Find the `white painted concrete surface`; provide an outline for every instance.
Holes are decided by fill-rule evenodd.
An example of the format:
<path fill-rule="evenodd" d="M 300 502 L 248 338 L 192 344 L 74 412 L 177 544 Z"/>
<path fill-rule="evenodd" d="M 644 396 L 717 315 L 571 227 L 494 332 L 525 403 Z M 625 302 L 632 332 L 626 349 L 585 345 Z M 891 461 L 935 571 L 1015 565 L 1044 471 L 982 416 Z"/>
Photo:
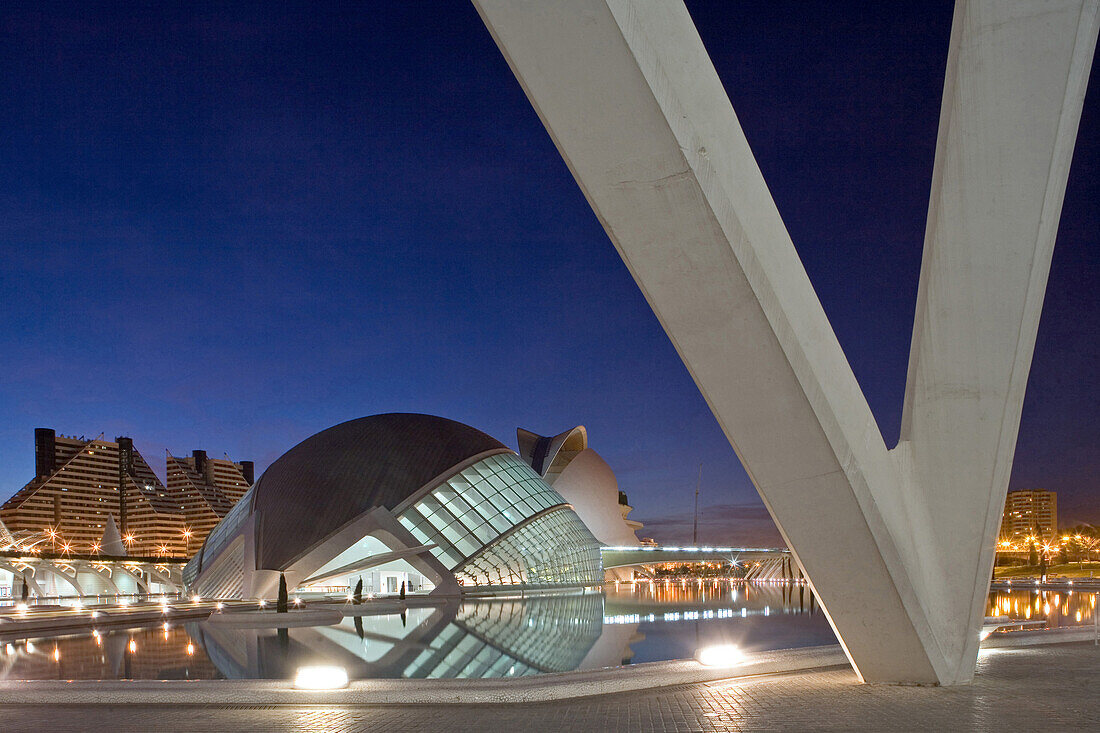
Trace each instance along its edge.
<path fill-rule="evenodd" d="M 623 518 L 618 501 L 619 487 L 613 471 L 597 452 L 588 447 L 573 458 L 556 478 L 552 488 L 573 506 L 574 510 L 601 544 L 605 546 L 637 546 L 641 543 Z"/>
<path fill-rule="evenodd" d="M 716 72 L 683 4 L 669 0 L 473 0 L 478 10 L 596 213 L 680 354 L 807 575 L 858 673 L 867 682 L 967 683 L 973 673 L 998 519 L 1003 505 L 1050 258 L 1100 17 L 1098 0 L 976 0 L 959 2 L 952 32 L 901 443 L 889 451 L 796 253 Z"/>

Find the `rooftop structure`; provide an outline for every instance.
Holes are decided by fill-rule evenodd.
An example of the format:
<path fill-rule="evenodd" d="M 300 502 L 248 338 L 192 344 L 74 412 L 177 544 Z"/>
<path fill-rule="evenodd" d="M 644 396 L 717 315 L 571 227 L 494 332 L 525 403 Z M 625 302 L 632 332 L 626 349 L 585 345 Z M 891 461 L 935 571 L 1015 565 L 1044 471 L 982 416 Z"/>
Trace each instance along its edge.
<path fill-rule="evenodd" d="M 266 598 L 276 595 L 280 574 L 284 574 L 289 588 L 304 592 L 344 590 L 363 580 L 365 590 L 396 591 L 398 579 L 412 591 L 458 593 L 462 587 L 541 586 L 555 587 L 597 584 L 603 580 L 598 543 L 568 503 L 510 449 L 477 429 L 443 418 L 413 414 L 384 414 L 345 422 L 310 437 L 276 460 L 212 533 L 184 571 L 184 579 L 193 591 L 211 597 Z"/>

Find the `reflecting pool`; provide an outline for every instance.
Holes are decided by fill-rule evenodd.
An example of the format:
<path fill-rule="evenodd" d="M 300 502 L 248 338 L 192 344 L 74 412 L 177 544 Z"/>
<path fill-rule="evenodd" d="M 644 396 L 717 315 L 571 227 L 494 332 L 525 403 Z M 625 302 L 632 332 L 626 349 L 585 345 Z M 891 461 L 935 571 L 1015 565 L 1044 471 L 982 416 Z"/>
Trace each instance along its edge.
<path fill-rule="evenodd" d="M 0 644 L 0 679 L 163 679 L 288 678 L 302 665 L 335 664 L 344 667 L 352 679 L 508 677 L 692 657 L 701 646 L 732 642 L 749 651 L 833 643 L 834 635 L 805 585 L 717 580 L 672 580 L 614 585 L 602 591 L 440 600 L 409 597 L 407 608 L 399 612 L 393 604 L 336 605 L 343 618 L 331 625 L 297 625 L 279 629 L 271 613 L 250 627 L 231 612 L 204 621 L 30 639 L 8 639 Z"/>
<path fill-rule="evenodd" d="M 250 625 L 234 612 L 217 615 L 208 620 L 52 637 L 0 638 L 0 679 L 158 679 L 289 678 L 300 665 L 335 664 L 345 668 L 351 678 L 465 678 L 522 676 L 693 657 L 700 648 L 718 644 L 735 644 L 747 652 L 835 643 L 835 637 L 807 587 L 800 584 L 686 579 L 617 584 L 599 592 L 441 600 L 410 597 L 403 612 L 395 604 L 331 605 L 343 615 L 332 625 L 289 624 L 290 628 L 277 628 L 271 613 Z M 991 593 L 987 613 L 1053 625 L 1094 623 L 1095 597 L 1092 593 L 1017 591 Z"/>

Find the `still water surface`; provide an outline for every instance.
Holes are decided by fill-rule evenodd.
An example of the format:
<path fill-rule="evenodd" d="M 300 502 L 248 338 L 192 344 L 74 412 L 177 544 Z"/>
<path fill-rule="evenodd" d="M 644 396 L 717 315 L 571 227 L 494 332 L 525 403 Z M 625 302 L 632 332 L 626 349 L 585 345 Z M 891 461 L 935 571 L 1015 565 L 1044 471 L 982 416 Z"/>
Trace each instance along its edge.
<path fill-rule="evenodd" d="M 344 617 L 337 625 L 288 628 L 234 628 L 212 621 L 174 624 L 55 637 L 7 640 L 0 651 L 0 679 L 219 679 L 288 678 L 303 664 L 325 663 L 342 665 L 352 678 L 503 677 L 568 671 L 692 657 L 698 649 L 712 644 L 733 643 L 750 652 L 835 643 L 831 628 L 804 585 L 688 580 L 611 586 L 605 592 L 441 602 L 396 613 Z M 1043 621 L 1046 626 L 1092 623 L 1096 598 L 1091 594 L 1013 591 L 991 593 L 987 613 Z"/>

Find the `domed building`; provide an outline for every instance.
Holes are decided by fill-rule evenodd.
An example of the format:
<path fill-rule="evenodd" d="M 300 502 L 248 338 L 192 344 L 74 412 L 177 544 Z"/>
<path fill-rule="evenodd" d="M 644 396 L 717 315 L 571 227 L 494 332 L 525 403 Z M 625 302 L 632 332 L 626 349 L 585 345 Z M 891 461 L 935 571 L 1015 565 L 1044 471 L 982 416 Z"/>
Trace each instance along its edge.
<path fill-rule="evenodd" d="M 277 594 L 279 574 L 285 575 L 289 589 L 301 592 L 345 592 L 362 580 L 366 592 L 396 592 L 402 583 L 411 591 L 455 594 L 468 587 L 545 587 L 594 585 L 603 581 L 599 543 L 567 501 L 509 448 L 474 428 L 444 418 L 415 414 L 384 414 L 342 423 L 304 440 L 273 463 L 210 535 L 183 571 L 190 592 L 220 598 L 271 598 Z"/>

